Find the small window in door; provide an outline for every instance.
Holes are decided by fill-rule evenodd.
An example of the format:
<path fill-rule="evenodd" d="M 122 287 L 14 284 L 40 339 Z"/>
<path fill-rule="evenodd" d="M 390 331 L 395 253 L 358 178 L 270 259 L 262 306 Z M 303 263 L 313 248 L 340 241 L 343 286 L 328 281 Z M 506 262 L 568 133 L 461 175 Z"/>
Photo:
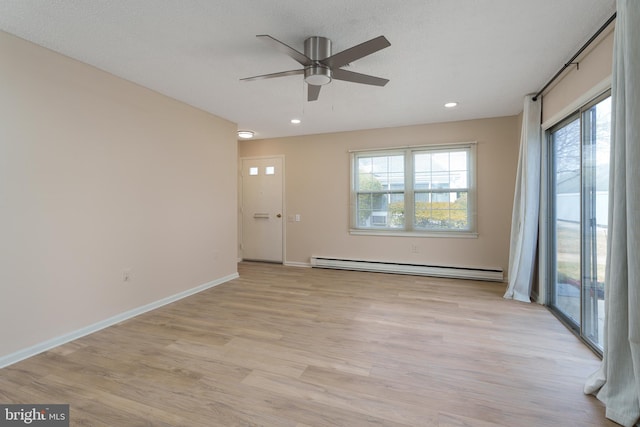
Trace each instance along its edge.
<path fill-rule="evenodd" d="M 258 167 L 250 167 L 249 170 L 249 174 L 250 176 L 254 176 L 258 175 Z"/>
<path fill-rule="evenodd" d="M 267 166 L 265 169 L 265 174 L 268 175 L 274 175 L 275 173 L 275 167 L 273 166 Z"/>

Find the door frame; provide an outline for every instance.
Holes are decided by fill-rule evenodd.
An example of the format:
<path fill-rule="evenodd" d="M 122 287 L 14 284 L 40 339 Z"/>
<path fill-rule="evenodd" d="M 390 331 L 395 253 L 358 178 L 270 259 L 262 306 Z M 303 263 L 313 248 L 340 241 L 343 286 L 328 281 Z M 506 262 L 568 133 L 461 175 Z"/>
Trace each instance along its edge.
<path fill-rule="evenodd" d="M 243 248 L 244 239 L 243 230 L 244 211 L 243 210 L 243 187 L 244 183 L 243 174 L 243 162 L 246 160 L 262 160 L 276 158 L 281 160 L 282 168 L 282 173 L 281 177 L 282 181 L 282 192 L 281 196 L 282 204 L 281 208 L 282 214 L 282 264 L 286 265 L 286 226 L 288 217 L 286 214 L 286 202 L 285 175 L 286 171 L 284 155 L 265 155 L 263 156 L 252 156 L 240 157 L 238 161 L 238 222 L 238 262 L 242 261 L 244 257 Z"/>

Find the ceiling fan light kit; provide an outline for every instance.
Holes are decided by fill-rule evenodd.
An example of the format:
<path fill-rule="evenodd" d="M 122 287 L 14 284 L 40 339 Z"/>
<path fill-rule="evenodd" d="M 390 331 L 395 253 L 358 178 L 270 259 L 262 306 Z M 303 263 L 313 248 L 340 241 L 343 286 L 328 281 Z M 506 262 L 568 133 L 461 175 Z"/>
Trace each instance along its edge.
<path fill-rule="evenodd" d="M 308 101 L 314 101 L 318 99 L 321 87 L 335 79 L 350 82 L 378 86 L 384 86 L 390 80 L 345 70 L 341 68 L 356 60 L 390 46 L 389 42 L 383 35 L 332 55 L 332 43 L 330 39 L 323 37 L 315 36 L 307 38 L 304 43 L 304 54 L 268 35 L 258 35 L 259 38 L 281 52 L 286 54 L 301 64 L 305 68 L 239 79 L 243 81 L 249 81 L 303 74 L 305 81 L 308 85 Z"/>
<path fill-rule="evenodd" d="M 320 86 L 331 82 L 331 70 L 327 67 L 319 65 L 312 65 L 304 69 L 305 81 L 307 84 Z"/>

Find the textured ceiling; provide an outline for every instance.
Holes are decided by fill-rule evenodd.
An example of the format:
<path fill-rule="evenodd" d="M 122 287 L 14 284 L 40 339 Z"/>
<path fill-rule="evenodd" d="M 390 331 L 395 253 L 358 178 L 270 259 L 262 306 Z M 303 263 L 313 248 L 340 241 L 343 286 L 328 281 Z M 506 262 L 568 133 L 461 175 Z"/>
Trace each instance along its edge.
<path fill-rule="evenodd" d="M 23 38 L 237 123 L 240 129 L 252 129 L 258 138 L 266 138 L 492 117 L 519 114 L 524 94 L 536 92 L 615 11 L 615 0 L 327 0 L 316 2 L 293 0 L 0 0 L 0 29 Z M 259 34 L 268 34 L 302 52 L 305 38 L 316 35 L 332 39 L 334 53 L 383 34 L 392 46 L 350 64 L 349 70 L 391 79 L 385 88 L 335 81 L 323 87 L 318 101 L 308 103 L 302 75 L 240 83 L 239 78 L 300 68 L 298 63 L 255 38 Z M 460 103 L 456 109 L 443 109 L 443 103 L 454 100 Z M 297 126 L 288 122 L 295 117 L 303 121 Z"/>

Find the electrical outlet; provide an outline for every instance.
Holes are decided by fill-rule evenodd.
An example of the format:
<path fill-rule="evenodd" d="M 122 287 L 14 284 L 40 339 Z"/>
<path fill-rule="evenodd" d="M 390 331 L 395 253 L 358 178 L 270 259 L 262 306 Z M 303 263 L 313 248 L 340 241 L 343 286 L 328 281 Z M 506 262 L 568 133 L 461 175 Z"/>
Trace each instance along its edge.
<path fill-rule="evenodd" d="M 419 253 L 419 249 L 417 245 L 411 245 L 411 253 L 417 254 Z"/>

